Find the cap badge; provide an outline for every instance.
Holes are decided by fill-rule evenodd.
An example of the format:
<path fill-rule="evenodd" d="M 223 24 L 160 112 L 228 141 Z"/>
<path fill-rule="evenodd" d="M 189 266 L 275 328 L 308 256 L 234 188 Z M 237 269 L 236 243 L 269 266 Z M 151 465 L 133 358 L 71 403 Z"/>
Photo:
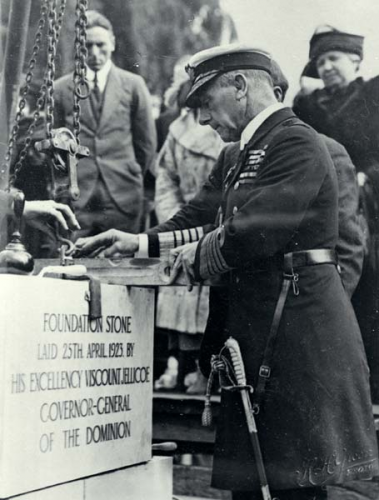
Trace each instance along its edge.
<path fill-rule="evenodd" d="M 193 83 L 195 79 L 195 70 L 193 66 L 187 65 L 185 68 L 186 71 L 189 77 L 191 82 Z"/>

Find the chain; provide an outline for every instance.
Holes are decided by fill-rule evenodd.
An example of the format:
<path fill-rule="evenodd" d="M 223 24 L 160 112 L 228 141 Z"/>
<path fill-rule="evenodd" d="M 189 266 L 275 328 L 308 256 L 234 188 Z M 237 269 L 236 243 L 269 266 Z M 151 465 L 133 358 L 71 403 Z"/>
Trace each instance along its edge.
<path fill-rule="evenodd" d="M 73 112 L 74 132 L 78 145 L 80 144 L 80 138 L 79 138 L 81 127 L 80 123 L 81 111 L 80 100 L 88 97 L 90 92 L 89 86 L 86 77 L 86 61 L 88 53 L 86 43 L 86 35 L 87 19 L 86 12 L 88 8 L 88 0 L 77 0 L 76 9 L 77 20 L 75 24 L 75 67 L 73 79 L 74 81 L 74 99 Z"/>
<path fill-rule="evenodd" d="M 57 34 L 57 42 L 59 38 L 59 34 L 62 26 L 63 19 L 65 11 L 66 5 L 67 0 L 61 0 L 61 3 L 59 12 L 57 20 L 56 30 Z"/>
<path fill-rule="evenodd" d="M 48 19 L 48 50 L 47 71 L 44 79 L 46 90 L 46 134 L 48 139 L 52 139 L 54 124 L 54 84 L 56 67 L 55 69 L 55 63 L 57 52 L 57 47 L 64 14 L 66 5 L 66 0 L 61 0 L 59 14 L 56 13 L 57 7 L 57 0 L 50 0 L 50 7 Z"/>
<path fill-rule="evenodd" d="M 19 154 L 18 159 L 16 163 L 12 173 L 10 177 L 9 184 L 11 187 L 15 185 L 18 175 L 22 168 L 29 148 L 31 144 L 35 129 L 45 103 L 46 86 L 42 85 L 40 89 L 39 94 L 37 101 L 36 108 L 33 114 L 33 119 L 28 128 L 25 138 L 23 147 Z"/>
<path fill-rule="evenodd" d="M 52 139 L 52 133 L 54 126 L 54 89 L 55 67 L 57 33 L 56 25 L 57 27 L 57 17 L 56 10 L 57 0 L 50 0 L 50 6 L 48 18 L 48 48 L 47 71 L 45 80 L 46 90 L 46 133 L 48 139 Z"/>
<path fill-rule="evenodd" d="M 37 123 L 40 117 L 46 101 L 47 109 L 47 135 L 50 139 L 49 131 L 53 129 L 53 112 L 54 108 L 53 89 L 53 82 L 55 74 L 55 67 L 56 47 L 63 19 L 66 4 L 66 0 L 61 0 L 60 10 L 57 18 L 56 15 L 56 1 L 44 0 L 41 10 L 41 16 L 36 37 L 36 41 L 33 50 L 33 55 L 31 61 L 31 67 L 26 76 L 26 85 L 23 91 L 23 99 L 28 94 L 32 77 L 32 71 L 36 62 L 36 54 L 34 54 L 35 48 L 37 54 L 39 50 L 43 27 L 45 26 L 47 14 L 49 22 L 48 33 L 49 38 L 48 57 L 48 67 L 44 76 L 44 82 L 40 89 L 38 98 L 32 121 L 28 128 L 25 138 L 23 147 L 19 155 L 12 174 L 9 181 L 9 186 L 14 186 L 19 173 L 23 166 L 27 153 L 32 141 Z M 50 91 L 50 105 L 48 98 L 48 88 Z"/>
<path fill-rule="evenodd" d="M 28 68 L 25 79 L 25 83 L 22 90 L 21 97 L 19 101 L 15 118 L 15 122 L 11 132 L 6 153 L 4 158 L 4 162 L 1 168 L 0 175 L 2 179 L 9 169 L 14 147 L 18 137 L 20 124 L 20 121 L 23 116 L 24 109 L 26 105 L 26 98 L 29 93 L 31 84 L 35 75 L 33 73 L 40 47 L 48 11 L 48 0 L 44 0 L 41 5 L 40 17 L 34 40 L 34 43 L 31 57 L 28 64 Z M 27 153 L 27 149 L 30 144 L 32 136 L 34 132 L 35 122 L 33 119 L 34 127 L 30 126 L 26 134 L 25 145 L 20 154 L 17 162 L 15 166 L 14 171 L 9 180 L 9 187 L 13 186 L 18 174 L 22 167 L 25 157 Z"/>
<path fill-rule="evenodd" d="M 40 88 L 35 111 L 33 115 L 33 119 L 27 130 L 23 147 L 20 152 L 9 180 L 9 187 L 13 187 L 22 168 L 43 108 L 46 107 L 46 135 L 48 139 L 52 139 L 54 124 L 54 97 L 55 61 L 57 53 L 57 46 L 64 16 L 67 0 L 61 0 L 59 12 L 57 16 L 57 0 L 42 0 L 40 18 L 29 63 L 24 85 L 15 118 L 15 122 L 10 135 L 7 151 L 0 172 L 0 177 L 4 177 L 9 168 L 17 138 L 19 133 L 20 123 L 26 104 L 26 97 L 30 91 L 30 87 L 34 76 L 33 72 L 40 48 L 44 30 L 47 21 L 48 50 L 47 57 L 47 68 L 44 75 L 44 82 Z M 80 107 L 79 100 L 89 96 L 89 86 L 86 80 L 86 60 L 87 56 L 86 39 L 86 28 L 87 24 L 86 11 L 88 7 L 88 0 L 77 0 L 76 10 L 78 19 L 76 23 L 75 56 L 75 67 L 74 80 L 75 84 L 74 103 L 74 125 L 75 135 L 79 144 L 80 122 Z"/>

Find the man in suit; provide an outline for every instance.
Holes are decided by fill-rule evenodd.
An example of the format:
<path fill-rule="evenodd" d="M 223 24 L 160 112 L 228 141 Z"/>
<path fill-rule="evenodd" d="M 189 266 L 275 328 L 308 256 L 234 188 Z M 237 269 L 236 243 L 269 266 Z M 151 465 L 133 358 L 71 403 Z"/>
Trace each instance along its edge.
<path fill-rule="evenodd" d="M 76 236 L 93 235 L 113 227 L 134 233 L 139 232 L 143 213 L 143 180 L 145 172 L 150 168 L 155 156 L 156 148 L 156 134 L 149 93 L 144 80 L 139 76 L 119 68 L 112 63 L 111 57 L 115 47 L 115 39 L 111 23 L 101 14 L 95 11 L 87 11 L 87 34 L 88 64 L 87 75 L 91 89 L 90 98 L 81 101 L 81 144 L 89 148 L 90 156 L 80 160 L 78 168 L 78 177 L 80 192 L 80 198 L 74 207 L 82 229 Z M 73 129 L 73 84 L 72 73 L 57 80 L 55 87 L 55 127 L 65 126 Z"/>
<path fill-rule="evenodd" d="M 240 344 L 248 384 L 256 389 L 251 395 L 268 480 L 273 496 L 285 500 L 311 500 L 327 498 L 324 486 L 356 479 L 367 479 L 378 473 L 377 445 L 369 389 L 367 364 L 357 322 L 337 269 L 335 251 L 338 235 L 338 185 L 332 160 L 321 137 L 276 99 L 271 72 L 271 55 L 253 47 L 232 45 L 205 50 L 194 55 L 189 64 L 192 86 L 187 98 L 187 105 L 199 108 L 201 124 L 212 126 L 225 142 L 240 141 L 225 147 L 202 190 L 184 207 L 168 221 L 142 235 L 132 235 L 113 230 L 77 242 L 78 254 L 85 254 L 103 246 L 107 257 L 117 254 L 161 256 L 174 258 L 173 273 L 182 268 L 189 284 L 224 275 L 228 292 L 226 300 L 212 307 L 204 339 L 206 347 L 208 335 L 219 342 L 204 354 L 217 354 L 230 335 Z M 218 488 L 233 490 L 233 500 L 256 500 L 261 498 L 258 459 L 251 446 L 240 394 L 230 388 L 230 380 L 222 389 L 214 455 L 212 485 Z M 208 369 L 203 356 L 203 369 Z"/>

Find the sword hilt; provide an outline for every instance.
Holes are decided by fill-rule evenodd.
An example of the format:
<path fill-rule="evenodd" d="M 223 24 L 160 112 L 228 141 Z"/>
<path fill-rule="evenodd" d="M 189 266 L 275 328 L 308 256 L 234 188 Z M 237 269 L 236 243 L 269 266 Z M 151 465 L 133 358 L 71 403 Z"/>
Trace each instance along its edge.
<path fill-rule="evenodd" d="M 233 338 L 229 337 L 225 343 L 225 345 L 229 350 L 236 378 L 238 385 L 246 386 L 246 378 L 244 366 L 240 349 L 238 342 Z"/>

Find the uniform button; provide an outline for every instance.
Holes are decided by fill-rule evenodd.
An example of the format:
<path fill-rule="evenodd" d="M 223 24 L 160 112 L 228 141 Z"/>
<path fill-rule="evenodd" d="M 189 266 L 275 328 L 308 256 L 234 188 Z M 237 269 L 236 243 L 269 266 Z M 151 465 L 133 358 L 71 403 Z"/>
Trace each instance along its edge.
<path fill-rule="evenodd" d="M 239 186 L 240 185 L 238 181 L 237 181 L 234 186 L 234 190 L 238 190 Z"/>
<path fill-rule="evenodd" d="M 238 211 L 238 207 L 236 206 L 234 206 L 233 211 L 233 215 L 235 215 Z"/>

